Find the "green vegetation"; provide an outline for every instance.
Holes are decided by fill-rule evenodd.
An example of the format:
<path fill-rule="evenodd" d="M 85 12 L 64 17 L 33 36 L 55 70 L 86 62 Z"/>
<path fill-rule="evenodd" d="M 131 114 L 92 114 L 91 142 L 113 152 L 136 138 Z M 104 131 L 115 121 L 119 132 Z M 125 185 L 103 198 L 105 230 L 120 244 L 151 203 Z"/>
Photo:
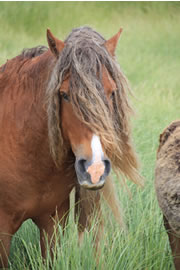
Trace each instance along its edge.
<path fill-rule="evenodd" d="M 0 2 L 0 34 L 1 38 L 0 47 L 0 65 L 10 58 L 19 54 L 24 47 L 31 47 L 41 44 L 46 45 L 46 29 L 49 27 L 55 35 L 61 39 L 65 38 L 73 28 L 83 25 L 88 25 L 93 27 L 107 39 L 117 32 L 121 26 L 124 30 L 117 51 L 117 56 L 120 64 L 130 82 L 135 97 L 130 97 L 137 115 L 132 119 L 133 129 L 133 138 L 140 160 L 142 174 L 145 178 L 145 186 L 143 190 L 130 183 L 128 185 L 132 198 L 128 194 L 127 190 L 115 180 L 117 188 L 118 195 L 124 210 L 124 214 L 128 229 L 127 234 L 122 233 L 113 218 L 111 213 L 107 212 L 108 217 L 106 220 L 104 238 L 102 242 L 102 255 L 99 260 L 99 267 L 95 265 L 92 243 L 92 232 L 86 234 L 83 246 L 78 249 L 77 238 L 77 229 L 74 224 L 71 216 L 65 235 L 61 239 L 61 245 L 57 244 L 57 258 L 53 265 L 52 269 L 63 270 L 91 270 L 95 269 L 114 270 L 167 270 L 174 269 L 166 233 L 163 226 L 162 217 L 156 200 L 154 188 L 154 167 L 159 135 L 170 122 L 180 117 L 179 113 L 180 83 L 180 51 L 179 47 L 180 41 L 179 29 L 180 21 L 180 4 L 176 2 L 40 2 Z M 10 264 L 10 270 L 31 269 L 35 270 L 48 269 L 42 262 L 40 254 L 39 235 L 35 226 L 28 220 L 14 237 L 11 251 Z M 47 266 L 51 258 L 48 257 L 46 262 Z"/>

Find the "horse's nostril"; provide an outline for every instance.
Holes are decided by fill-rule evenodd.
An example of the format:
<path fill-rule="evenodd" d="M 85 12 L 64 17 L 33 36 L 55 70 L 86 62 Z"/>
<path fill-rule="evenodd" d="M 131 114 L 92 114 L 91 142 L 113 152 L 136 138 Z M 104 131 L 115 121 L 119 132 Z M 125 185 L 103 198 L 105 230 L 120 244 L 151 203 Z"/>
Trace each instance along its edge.
<path fill-rule="evenodd" d="M 105 165 L 105 172 L 104 172 L 106 176 L 110 173 L 111 167 L 111 163 L 109 159 L 104 159 L 103 161 Z"/>
<path fill-rule="evenodd" d="M 78 172 L 82 174 L 86 173 L 89 165 L 87 161 L 87 160 L 82 158 L 82 159 L 77 160 L 76 164 L 76 168 Z M 104 171 L 104 176 L 107 176 L 110 172 L 111 168 L 111 164 L 110 160 L 106 158 L 106 159 L 103 160 L 105 168 Z"/>
<path fill-rule="evenodd" d="M 84 173 L 86 170 L 86 160 L 84 159 L 79 159 L 77 162 L 77 166 L 79 171 L 82 173 Z"/>

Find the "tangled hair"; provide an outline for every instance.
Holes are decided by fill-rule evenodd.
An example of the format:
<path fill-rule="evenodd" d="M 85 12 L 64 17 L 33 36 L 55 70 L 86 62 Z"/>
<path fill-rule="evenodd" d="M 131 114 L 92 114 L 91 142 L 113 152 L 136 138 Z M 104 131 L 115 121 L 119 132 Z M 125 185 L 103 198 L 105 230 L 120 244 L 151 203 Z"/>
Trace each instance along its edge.
<path fill-rule="evenodd" d="M 109 53 L 105 47 L 105 40 L 100 34 L 88 27 L 81 27 L 73 30 L 65 41 L 65 46 L 58 59 L 52 73 L 47 90 L 48 106 L 48 124 L 51 152 L 56 164 L 60 164 L 66 152 L 66 147 L 61 133 L 60 120 L 60 103 L 59 90 L 66 75 L 70 74 L 69 85 L 69 93 L 70 101 L 73 107 L 74 112 L 79 119 L 92 130 L 92 132 L 99 136 L 103 145 L 107 155 L 111 161 L 115 172 L 123 174 L 136 183 L 140 183 L 141 179 L 138 172 L 138 165 L 137 158 L 131 143 L 131 133 L 129 125 L 129 118 L 132 112 L 131 108 L 128 101 L 128 95 L 129 89 L 127 81 L 115 59 Z M 114 93 L 113 100 L 113 111 L 110 110 L 104 91 L 102 81 L 102 68 L 105 67 L 116 84 L 117 89 Z"/>
<path fill-rule="evenodd" d="M 38 46 L 33 48 L 27 49 L 23 49 L 22 53 L 20 54 L 24 57 L 31 58 L 38 56 L 42 54 L 49 49 L 45 46 Z"/>

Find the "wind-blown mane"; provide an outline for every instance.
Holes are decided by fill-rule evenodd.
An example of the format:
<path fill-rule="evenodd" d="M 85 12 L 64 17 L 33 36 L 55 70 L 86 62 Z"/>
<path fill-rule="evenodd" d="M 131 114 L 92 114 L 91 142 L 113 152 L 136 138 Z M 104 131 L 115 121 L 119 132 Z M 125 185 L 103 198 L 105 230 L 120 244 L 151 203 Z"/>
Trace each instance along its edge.
<path fill-rule="evenodd" d="M 129 118 L 133 111 L 129 103 L 128 98 L 129 87 L 127 81 L 114 57 L 109 54 L 104 45 L 106 40 L 98 33 L 88 27 L 81 27 L 83 28 L 74 29 L 65 41 L 65 46 L 60 55 L 52 72 L 47 90 L 47 98 L 48 126 L 51 152 L 56 164 L 60 164 L 66 150 L 61 132 L 60 107 L 59 89 L 66 75 L 70 75 L 69 91 L 70 101 L 78 118 L 84 123 L 96 134 L 100 137 L 107 155 L 110 159 L 113 167 L 116 173 L 121 173 L 136 183 L 140 183 L 141 179 L 137 171 L 138 165 L 137 159 L 131 141 L 131 132 L 129 124 Z M 118 87 L 113 96 L 113 110 L 111 111 L 105 96 L 102 81 L 102 68 L 105 67 Z"/>

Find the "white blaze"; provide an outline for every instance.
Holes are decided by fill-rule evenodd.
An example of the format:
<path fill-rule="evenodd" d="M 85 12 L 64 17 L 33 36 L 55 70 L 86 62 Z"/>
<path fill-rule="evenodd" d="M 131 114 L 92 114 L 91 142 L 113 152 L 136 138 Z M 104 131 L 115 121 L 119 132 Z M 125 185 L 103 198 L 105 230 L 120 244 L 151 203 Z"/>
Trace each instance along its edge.
<path fill-rule="evenodd" d="M 92 164 L 88 167 L 87 171 L 91 176 L 91 180 L 93 184 L 97 184 L 99 181 L 101 176 L 103 175 L 105 167 L 104 164 L 103 160 L 102 162 L 103 153 L 102 146 L 99 137 L 93 134 L 91 142 L 92 156 Z"/>
<path fill-rule="evenodd" d="M 98 162 L 102 160 L 103 152 L 102 146 L 100 140 L 100 139 L 97 135 L 93 135 L 92 138 L 91 144 L 92 154 L 92 159 L 93 163 L 96 162 Z"/>

